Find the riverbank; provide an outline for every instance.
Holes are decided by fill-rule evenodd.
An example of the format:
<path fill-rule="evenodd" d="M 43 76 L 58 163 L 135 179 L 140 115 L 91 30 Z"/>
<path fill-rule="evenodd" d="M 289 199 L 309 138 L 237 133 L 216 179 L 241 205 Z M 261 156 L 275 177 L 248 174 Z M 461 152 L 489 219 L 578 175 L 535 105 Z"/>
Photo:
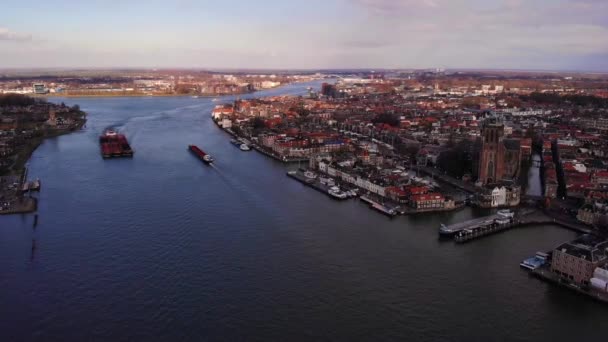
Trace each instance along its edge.
<path fill-rule="evenodd" d="M 549 265 L 545 265 L 530 271 L 532 275 L 539 279 L 558 286 L 575 292 L 586 296 L 602 303 L 607 304 L 608 302 L 608 293 L 595 290 L 591 288 L 587 289 L 582 288 L 575 284 L 564 281 L 557 275 L 551 271 Z"/>
<path fill-rule="evenodd" d="M 0 205 L 0 215 L 6 215 L 21 214 L 32 213 L 37 211 L 37 202 L 38 202 L 37 198 L 28 196 L 27 197 L 23 196 L 14 202 L 5 202 L 8 204 L 5 209 L 4 204 Z"/>
<path fill-rule="evenodd" d="M 2 142 L 6 148 L 7 153 L 2 162 L 2 168 L 0 172 L 0 215 L 35 212 L 37 208 L 37 199 L 28 194 L 33 190 L 38 191 L 39 187 L 32 188 L 28 182 L 26 165 L 34 152 L 45 140 L 68 134 L 81 129 L 86 124 L 86 113 L 80 110 L 78 106 L 67 107 L 63 104 L 59 105 L 18 95 L 12 95 L 7 98 L 2 110 L 3 120 L 8 124 L 2 132 Z"/>
<path fill-rule="evenodd" d="M 273 88 L 254 90 L 256 91 L 229 93 L 222 93 L 212 94 L 212 93 L 196 94 L 160 93 L 125 92 L 107 92 L 95 94 L 72 94 L 68 92 L 41 94 L 28 94 L 33 97 L 50 98 L 102 98 L 123 97 L 127 98 L 148 97 L 192 97 L 204 99 L 231 96 L 237 96 L 253 94 L 264 91 L 279 89 L 292 83 L 285 83 Z"/>
<path fill-rule="evenodd" d="M 28 161 L 35 150 L 43 143 L 45 139 L 49 139 L 72 133 L 82 128 L 86 122 L 86 120 L 84 120 L 73 127 L 64 129 L 47 130 L 43 136 L 31 138 L 20 150 L 16 152 L 16 157 L 14 162 L 7 172 L 7 174 L 19 173 L 24 169 L 25 165 Z"/>
<path fill-rule="evenodd" d="M 226 129 L 219 125 L 218 122 L 212 119 L 212 120 L 216 125 L 219 128 L 227 134 L 235 138 L 240 139 L 245 139 L 250 143 L 246 144 L 251 148 L 264 155 L 280 162 L 288 164 L 289 163 L 293 163 L 308 162 L 310 158 L 291 158 L 283 157 L 278 155 L 273 151 L 266 148 L 252 141 L 245 137 L 238 135 L 234 131 L 230 129 Z"/>

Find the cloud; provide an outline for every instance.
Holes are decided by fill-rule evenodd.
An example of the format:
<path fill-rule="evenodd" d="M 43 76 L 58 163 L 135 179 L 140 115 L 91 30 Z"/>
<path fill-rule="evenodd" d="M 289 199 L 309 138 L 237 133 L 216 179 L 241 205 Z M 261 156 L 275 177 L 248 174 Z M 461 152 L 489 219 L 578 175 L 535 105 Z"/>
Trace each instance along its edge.
<path fill-rule="evenodd" d="M 380 14 L 397 14 L 405 10 L 410 11 L 424 10 L 437 9 L 441 7 L 441 2 L 446 0 L 347 0 L 351 3 Z"/>
<path fill-rule="evenodd" d="M 0 27 L 0 41 L 12 41 L 19 42 L 32 41 L 32 38 L 33 39 L 31 34 L 27 34 L 15 32 L 10 30 L 9 29 L 4 27 Z"/>
<path fill-rule="evenodd" d="M 371 49 L 384 48 L 389 47 L 395 45 L 395 41 L 377 40 L 373 40 L 359 39 L 357 40 L 351 40 L 343 42 L 341 45 L 347 48 L 358 48 L 365 49 L 369 48 Z"/>

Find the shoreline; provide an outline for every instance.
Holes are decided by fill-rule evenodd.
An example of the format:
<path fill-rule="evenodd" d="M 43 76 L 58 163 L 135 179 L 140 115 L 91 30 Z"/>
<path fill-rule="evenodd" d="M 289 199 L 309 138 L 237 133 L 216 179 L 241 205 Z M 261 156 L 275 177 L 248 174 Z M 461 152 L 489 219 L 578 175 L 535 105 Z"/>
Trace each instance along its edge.
<path fill-rule="evenodd" d="M 286 83 L 276 87 L 267 89 L 262 89 L 248 92 L 225 94 L 196 94 L 156 93 L 138 93 L 130 92 L 132 93 L 120 92 L 113 93 L 91 94 L 77 94 L 59 93 L 37 94 L 24 94 L 26 95 L 38 98 L 92 98 L 115 97 L 124 97 L 128 98 L 145 97 L 187 97 L 208 98 L 213 98 L 231 96 L 239 96 L 253 94 L 265 91 L 278 89 L 298 82 L 294 82 L 292 83 Z"/>
<path fill-rule="evenodd" d="M 81 130 L 86 122 L 86 112 L 82 112 L 82 120 L 80 120 L 72 127 L 49 130 L 45 130 L 42 136 L 34 137 L 20 150 L 16 154 L 15 160 L 8 170 L 0 176 L 7 177 L 19 175 L 19 188 L 13 191 L 7 192 L 10 196 L 5 199 L 10 205 L 6 208 L 0 209 L 0 215 L 23 214 L 36 212 L 38 207 L 38 199 L 22 191 L 23 185 L 27 182 L 26 175 L 26 165 L 38 147 L 47 139 L 55 138 L 60 136 L 65 135 Z"/>
<path fill-rule="evenodd" d="M 608 304 L 608 293 L 598 291 L 591 288 L 587 289 L 584 289 L 579 286 L 564 281 L 559 277 L 552 273 L 548 267 L 544 266 L 530 272 L 530 274 L 540 280 L 556 286 L 559 288 L 566 289 L 587 297 L 596 301 L 604 304 Z"/>
<path fill-rule="evenodd" d="M 22 172 L 26 165 L 37 148 L 47 139 L 55 138 L 60 136 L 65 135 L 81 130 L 84 125 L 86 120 L 77 125 L 76 127 L 69 129 L 62 129 L 51 131 L 40 137 L 33 138 L 22 151 L 17 152 L 17 158 L 11 167 L 11 170 L 6 173 L 8 174 L 13 174 L 17 172 Z"/>

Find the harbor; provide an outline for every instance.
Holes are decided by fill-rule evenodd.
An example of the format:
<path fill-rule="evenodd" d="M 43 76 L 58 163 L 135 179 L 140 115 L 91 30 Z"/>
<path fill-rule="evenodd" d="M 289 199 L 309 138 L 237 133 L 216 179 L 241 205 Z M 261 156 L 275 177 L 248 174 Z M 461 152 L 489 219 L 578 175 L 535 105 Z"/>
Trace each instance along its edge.
<path fill-rule="evenodd" d="M 351 198 L 356 197 L 356 193 L 352 191 L 342 191 L 334 182 L 327 178 L 319 177 L 315 173 L 308 171 L 297 170 L 295 171 L 288 171 L 287 175 L 303 184 L 312 188 L 328 196 L 333 199 L 338 200 L 345 200 Z"/>

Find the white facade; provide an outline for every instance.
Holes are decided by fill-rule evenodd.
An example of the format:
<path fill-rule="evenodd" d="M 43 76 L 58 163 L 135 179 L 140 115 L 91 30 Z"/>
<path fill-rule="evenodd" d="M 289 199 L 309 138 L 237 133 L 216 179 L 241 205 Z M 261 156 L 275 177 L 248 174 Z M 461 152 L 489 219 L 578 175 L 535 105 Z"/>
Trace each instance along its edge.
<path fill-rule="evenodd" d="M 228 129 L 226 128 L 231 128 L 232 126 L 232 121 L 229 119 L 223 119 L 221 123 L 221 127 L 225 128 Z"/>
<path fill-rule="evenodd" d="M 505 187 L 497 187 L 493 189 L 492 194 L 492 207 L 499 207 L 507 205 L 507 197 L 506 192 L 507 192 Z"/>

